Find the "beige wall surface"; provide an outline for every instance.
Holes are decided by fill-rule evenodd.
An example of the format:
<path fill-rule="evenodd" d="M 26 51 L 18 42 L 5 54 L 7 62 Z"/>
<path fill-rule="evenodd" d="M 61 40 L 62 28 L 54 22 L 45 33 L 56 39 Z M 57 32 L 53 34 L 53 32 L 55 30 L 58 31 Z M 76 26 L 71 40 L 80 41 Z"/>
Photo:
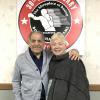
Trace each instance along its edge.
<path fill-rule="evenodd" d="M 11 81 L 14 65 L 16 57 L 16 38 L 16 23 L 17 25 L 16 16 L 16 0 L 0 0 L 0 83 L 10 83 Z M 85 0 L 85 30 L 86 34 L 85 43 L 85 54 L 82 59 L 83 59 L 84 62 L 87 70 L 87 74 L 90 82 L 90 84 L 100 84 L 100 63 L 99 59 L 100 53 L 100 45 L 99 47 L 100 39 L 100 12 L 99 14 L 100 9 L 99 4 L 100 6 L 100 0 Z"/>
<path fill-rule="evenodd" d="M 85 51 L 86 49 L 85 53 L 86 51 L 85 56 L 85 63 L 88 75 L 90 82 L 91 83 L 100 84 L 100 59 L 99 61 L 100 57 L 99 59 L 100 55 L 100 17 L 99 19 L 100 13 L 99 14 L 100 8 L 100 0 L 84 0 L 86 1 L 85 5 L 86 3 L 86 46 Z"/>
<path fill-rule="evenodd" d="M 0 0 L 0 83 L 4 82 L 7 83 L 11 82 L 11 78 L 13 70 L 14 63 L 16 58 L 16 0 Z"/>

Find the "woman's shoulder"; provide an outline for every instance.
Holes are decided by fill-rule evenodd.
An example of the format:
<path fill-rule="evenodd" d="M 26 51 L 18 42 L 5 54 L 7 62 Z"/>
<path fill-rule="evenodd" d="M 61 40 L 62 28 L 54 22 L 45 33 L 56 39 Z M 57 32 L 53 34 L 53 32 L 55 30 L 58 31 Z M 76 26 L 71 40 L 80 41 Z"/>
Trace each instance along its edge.
<path fill-rule="evenodd" d="M 70 66 L 72 69 L 72 70 L 82 73 L 80 72 L 84 73 L 82 72 L 86 73 L 85 65 L 84 64 L 82 60 L 81 59 L 77 60 L 73 60 L 69 59 L 69 62 Z"/>

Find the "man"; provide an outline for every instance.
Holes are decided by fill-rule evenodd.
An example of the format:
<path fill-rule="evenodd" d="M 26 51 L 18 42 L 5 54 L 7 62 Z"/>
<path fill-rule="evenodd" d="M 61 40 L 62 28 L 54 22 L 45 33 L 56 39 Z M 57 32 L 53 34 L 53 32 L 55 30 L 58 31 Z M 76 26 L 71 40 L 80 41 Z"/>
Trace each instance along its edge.
<path fill-rule="evenodd" d="M 15 100 L 45 100 L 45 98 L 47 90 L 48 82 L 48 78 L 47 74 L 49 66 L 48 66 L 52 55 L 51 53 L 47 53 L 49 52 L 43 50 L 45 42 L 44 39 L 44 35 L 40 32 L 31 32 L 29 36 L 29 43 L 28 41 L 29 46 L 28 50 L 24 53 L 20 55 L 19 56 L 16 61 L 15 66 L 14 74 L 12 82 L 13 86 L 13 91 L 15 95 Z M 76 59 L 79 55 L 77 51 L 73 50 L 72 52 L 71 50 L 69 54 L 71 58 L 71 55 L 72 57 L 72 59 Z M 74 56 L 73 57 L 72 55 L 74 54 Z"/>

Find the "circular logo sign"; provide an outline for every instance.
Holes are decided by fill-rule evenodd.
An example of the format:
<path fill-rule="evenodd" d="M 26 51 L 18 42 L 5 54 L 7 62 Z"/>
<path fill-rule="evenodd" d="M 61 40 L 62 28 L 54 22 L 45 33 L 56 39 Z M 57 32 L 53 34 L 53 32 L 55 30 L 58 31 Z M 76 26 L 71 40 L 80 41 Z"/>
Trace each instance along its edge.
<path fill-rule="evenodd" d="M 23 38 L 26 42 L 28 41 L 28 37 L 31 31 L 41 31 L 45 35 L 45 39 L 46 43 L 49 43 L 50 39 L 50 38 L 54 33 L 59 32 L 60 32 L 65 35 L 66 39 L 67 40 L 69 44 L 67 48 L 71 46 L 78 38 L 82 30 L 82 18 L 80 10 L 80 7 L 76 1 L 77 0 L 56 0 L 52 1 L 50 0 L 46 1 L 42 0 L 27 0 L 22 7 L 19 14 L 19 18 L 18 23 L 21 34 Z"/>

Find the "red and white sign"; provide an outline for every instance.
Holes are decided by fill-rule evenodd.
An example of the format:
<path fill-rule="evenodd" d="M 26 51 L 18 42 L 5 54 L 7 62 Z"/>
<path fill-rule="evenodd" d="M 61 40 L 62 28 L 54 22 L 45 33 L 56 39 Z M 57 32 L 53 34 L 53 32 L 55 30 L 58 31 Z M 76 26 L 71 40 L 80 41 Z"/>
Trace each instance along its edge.
<path fill-rule="evenodd" d="M 84 29 L 83 24 L 83 15 L 82 14 L 84 10 L 84 7 L 81 7 L 81 1 L 84 5 L 83 1 L 85 0 L 78 0 L 79 1 L 73 0 L 39 0 L 23 0 L 23 2 L 20 0 L 18 0 L 17 9 L 18 27 L 18 33 L 21 34 L 23 40 L 24 40 L 26 44 L 28 40 L 28 37 L 31 31 L 42 31 L 45 36 L 45 40 L 48 44 L 53 33 L 58 32 L 60 32 L 65 35 L 67 42 L 68 40 L 69 46 L 66 48 L 72 47 L 78 40 L 82 33 L 83 34 L 84 34 L 83 29 Z M 78 48 L 76 47 L 74 46 L 74 48 Z M 81 43 L 83 42 L 78 41 Z M 81 10 L 82 8 L 83 10 Z M 20 42 L 19 44 L 21 44 Z M 84 40 L 84 37 L 83 38 Z M 19 42 L 19 39 L 18 40 Z"/>

